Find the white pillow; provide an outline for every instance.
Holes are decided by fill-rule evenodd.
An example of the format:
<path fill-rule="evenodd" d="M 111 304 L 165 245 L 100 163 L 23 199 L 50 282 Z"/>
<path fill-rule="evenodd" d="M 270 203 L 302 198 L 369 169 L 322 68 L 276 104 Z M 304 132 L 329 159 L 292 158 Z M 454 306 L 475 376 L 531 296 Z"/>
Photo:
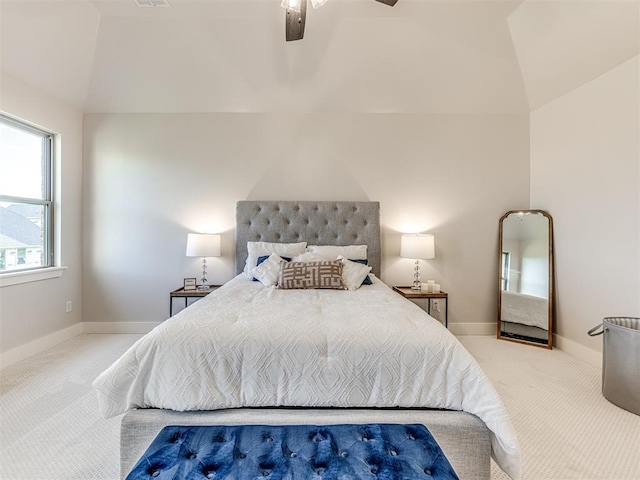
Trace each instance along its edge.
<path fill-rule="evenodd" d="M 270 255 L 275 253 L 281 256 L 292 257 L 304 253 L 307 244 L 306 242 L 288 243 L 256 242 L 247 242 L 247 246 L 248 254 L 244 270 L 245 274 L 250 278 L 254 278 L 253 271 L 256 267 L 258 258 L 262 256 Z"/>
<path fill-rule="evenodd" d="M 321 256 L 311 252 L 306 252 L 292 258 L 291 262 L 300 262 L 304 263 L 313 262 L 323 261 L 327 259 Z"/>
<path fill-rule="evenodd" d="M 327 260 L 334 260 L 341 256 L 348 259 L 357 260 L 367 260 L 367 245 L 332 246 L 330 245 L 325 246 L 311 245 L 307 247 L 307 251 L 318 255 Z"/>
<path fill-rule="evenodd" d="M 268 287 L 276 285 L 280 268 L 280 264 L 285 261 L 285 260 L 275 253 L 270 255 L 267 259 L 254 269 L 253 276 L 264 285 Z"/>
<path fill-rule="evenodd" d="M 373 267 L 348 260 L 347 258 L 338 257 L 338 259 L 342 261 L 343 265 L 342 275 L 343 283 L 348 290 L 355 290 L 359 288 Z"/>

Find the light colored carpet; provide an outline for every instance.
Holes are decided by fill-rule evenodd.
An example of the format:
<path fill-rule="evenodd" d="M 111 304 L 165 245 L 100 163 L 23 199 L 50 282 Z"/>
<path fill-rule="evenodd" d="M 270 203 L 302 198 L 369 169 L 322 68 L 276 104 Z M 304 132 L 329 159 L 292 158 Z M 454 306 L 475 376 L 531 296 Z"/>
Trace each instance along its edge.
<path fill-rule="evenodd" d="M 120 417 L 106 420 L 99 415 L 97 398 L 91 387 L 91 382 L 141 336 L 139 335 L 80 335 L 46 352 L 27 359 L 0 371 L 0 480 L 62 480 L 119 479 L 119 437 Z"/>
<path fill-rule="evenodd" d="M 601 394 L 600 370 L 557 350 L 550 351 L 497 340 L 491 337 L 460 337 L 462 342 L 480 362 L 502 397 L 518 433 L 523 453 L 525 480 L 640 480 L 640 417 L 624 411 L 606 401 Z M 119 473 L 119 418 L 104 420 L 99 415 L 96 397 L 90 386 L 91 381 L 137 339 L 140 335 L 82 335 L 0 372 L 0 480 L 117 480 Z M 508 478 L 494 465 L 492 479 L 500 480 Z"/>
<path fill-rule="evenodd" d="M 467 336 L 458 338 L 479 362 L 500 394 L 516 429 L 523 454 L 525 479 L 574 480 L 640 480 L 640 418 L 608 402 L 601 394 L 601 370 L 556 349 L 550 350 L 495 339 L 490 337 Z M 508 479 L 494 464 L 492 470 L 492 479 Z"/>

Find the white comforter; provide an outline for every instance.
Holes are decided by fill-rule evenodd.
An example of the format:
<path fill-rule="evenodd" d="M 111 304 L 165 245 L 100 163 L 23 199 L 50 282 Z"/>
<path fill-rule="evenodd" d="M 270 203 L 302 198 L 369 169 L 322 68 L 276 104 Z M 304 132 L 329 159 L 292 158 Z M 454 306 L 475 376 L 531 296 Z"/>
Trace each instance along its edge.
<path fill-rule="evenodd" d="M 211 410 L 244 406 L 427 407 L 466 411 L 480 417 L 492 432 L 493 457 L 512 479 L 520 478 L 520 458 L 516 435 L 498 394 L 476 361 L 445 327 L 376 279 L 373 284 L 354 291 L 318 290 L 282 290 L 267 288 L 240 275 L 221 288 L 163 323 L 141 339 L 94 381 L 103 415 L 108 418 L 140 406 L 176 410 Z"/>

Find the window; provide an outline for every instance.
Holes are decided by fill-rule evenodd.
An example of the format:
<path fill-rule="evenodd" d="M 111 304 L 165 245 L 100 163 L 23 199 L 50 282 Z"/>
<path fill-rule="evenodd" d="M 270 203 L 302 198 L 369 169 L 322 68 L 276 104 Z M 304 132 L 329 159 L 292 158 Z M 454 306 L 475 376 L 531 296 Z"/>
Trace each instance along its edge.
<path fill-rule="evenodd" d="M 15 271 L 28 270 L 53 266 L 53 195 L 52 186 L 53 138 L 52 134 L 0 114 L 0 274 Z"/>
<path fill-rule="evenodd" d="M 509 283 L 510 261 L 510 256 L 509 252 L 502 252 L 502 257 L 501 280 L 501 286 L 502 290 L 509 290 Z"/>

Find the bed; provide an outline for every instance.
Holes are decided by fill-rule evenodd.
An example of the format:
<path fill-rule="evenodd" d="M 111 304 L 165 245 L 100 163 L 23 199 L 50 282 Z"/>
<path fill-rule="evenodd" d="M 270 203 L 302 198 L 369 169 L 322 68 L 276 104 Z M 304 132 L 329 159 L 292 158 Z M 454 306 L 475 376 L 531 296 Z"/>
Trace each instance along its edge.
<path fill-rule="evenodd" d="M 273 202 L 247 201 L 237 203 L 236 248 L 236 269 L 238 276 L 208 296 L 163 323 L 139 341 L 94 382 L 103 414 L 108 417 L 123 414 L 121 433 L 121 472 L 123 479 L 159 431 L 166 425 L 314 424 L 319 425 L 354 423 L 421 423 L 430 430 L 461 479 L 489 479 L 491 456 L 512 479 L 520 478 L 519 448 L 514 430 L 497 393 L 473 358 L 441 324 L 378 280 L 381 260 L 379 209 L 378 202 Z M 265 286 L 245 274 L 246 259 L 256 252 L 248 252 L 249 242 L 299 243 L 311 245 L 366 245 L 371 284 L 350 291 L 326 289 L 284 290 Z"/>

